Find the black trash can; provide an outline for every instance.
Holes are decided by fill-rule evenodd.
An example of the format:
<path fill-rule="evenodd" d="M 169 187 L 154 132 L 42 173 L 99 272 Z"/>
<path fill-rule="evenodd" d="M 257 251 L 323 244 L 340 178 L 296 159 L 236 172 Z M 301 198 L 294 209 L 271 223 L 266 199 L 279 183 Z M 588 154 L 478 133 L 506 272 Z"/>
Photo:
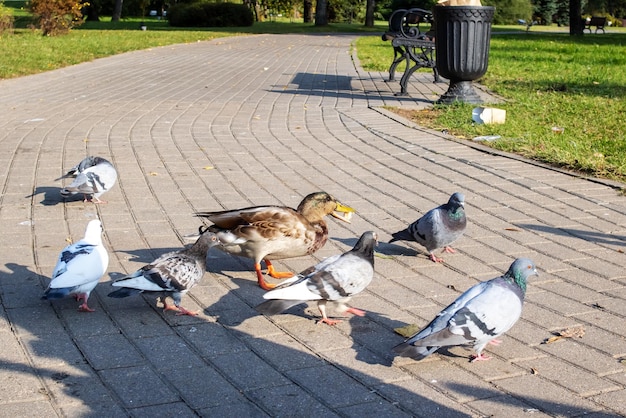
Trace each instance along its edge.
<path fill-rule="evenodd" d="M 490 44 L 491 28 L 495 7 L 489 6 L 434 6 L 436 57 L 436 63 L 439 74 L 450 80 L 449 88 L 436 103 L 449 104 L 456 102 L 483 103 L 481 99 L 472 86 L 472 81 L 477 80 L 487 72 Z"/>

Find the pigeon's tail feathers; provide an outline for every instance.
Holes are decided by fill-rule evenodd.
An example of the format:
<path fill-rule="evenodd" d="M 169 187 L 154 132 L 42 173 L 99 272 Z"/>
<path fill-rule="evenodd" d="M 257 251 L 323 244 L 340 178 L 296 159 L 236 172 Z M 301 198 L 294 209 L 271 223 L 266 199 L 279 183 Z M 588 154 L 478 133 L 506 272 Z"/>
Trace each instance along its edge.
<path fill-rule="evenodd" d="M 427 357 L 433 353 L 441 347 L 436 346 L 434 347 L 429 347 L 415 346 L 405 342 L 400 344 L 393 348 L 393 352 L 403 357 L 409 357 L 416 360 L 421 360 Z"/>
<path fill-rule="evenodd" d="M 259 313 L 266 315 L 275 315 L 281 313 L 290 308 L 299 304 L 304 303 L 304 301 L 294 300 L 282 300 L 274 299 L 262 303 L 255 308 Z"/>
<path fill-rule="evenodd" d="M 415 241 L 415 240 L 414 236 L 410 233 L 408 229 L 404 229 L 404 230 L 399 231 L 392 234 L 392 239 L 388 243 L 392 243 L 396 241 Z"/>
<path fill-rule="evenodd" d="M 61 299 L 67 297 L 71 292 L 72 288 L 70 287 L 67 287 L 63 288 L 48 288 L 45 292 L 41 299 L 46 300 Z"/>
<path fill-rule="evenodd" d="M 109 292 L 108 297 L 117 298 L 123 298 L 135 295 L 143 292 L 144 291 L 140 289 L 126 288 L 121 288 L 110 293 Z"/>

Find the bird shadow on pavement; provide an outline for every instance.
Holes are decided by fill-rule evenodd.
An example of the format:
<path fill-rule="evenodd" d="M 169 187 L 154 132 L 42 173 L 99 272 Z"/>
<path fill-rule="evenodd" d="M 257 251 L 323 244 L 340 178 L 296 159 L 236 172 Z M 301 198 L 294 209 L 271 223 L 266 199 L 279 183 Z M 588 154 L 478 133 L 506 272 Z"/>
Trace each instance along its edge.
<path fill-rule="evenodd" d="M 2 357 L 0 361 L 0 378 L 2 391 L 13 407 L 26 402 L 29 410 L 40 416 L 47 415 L 49 399 L 55 399 L 62 415 L 75 415 L 78 406 L 81 414 L 92 416 L 124 416 L 125 411 L 116 402 L 95 372 L 85 360 L 74 339 L 66 332 L 68 327 L 74 331 L 80 328 L 79 324 L 99 323 L 105 315 L 101 309 L 94 313 L 78 313 L 73 298 L 51 302 L 40 299 L 44 290 L 41 276 L 26 266 L 14 263 L 6 263 L 4 269 L 0 269 L 0 329 L 7 332 L 2 338 Z M 77 319 L 67 321 L 67 315 Z M 24 350 L 30 354 L 28 360 L 24 354 Z M 50 409 L 49 416 L 58 413 Z M 96 398 L 99 402 L 90 402 Z"/>
<path fill-rule="evenodd" d="M 349 320 L 352 330 L 338 326 L 318 330 L 307 326 L 294 338 L 256 313 L 252 306 L 262 298 L 262 291 L 247 279 L 232 279 L 240 288 L 209 283 L 199 299 L 220 319 L 216 322 L 184 317 L 192 322 L 177 322 L 179 317 L 161 314 L 142 306 L 124 309 L 105 300 L 93 314 L 78 313 L 70 300 L 66 305 L 39 300 L 42 290 L 41 276 L 23 265 L 8 262 L 0 272 L 0 325 L 8 335 L 3 341 L 3 356 L 0 360 L 0 381 L 9 382 L 0 386 L 14 404 L 25 403 L 39 411 L 55 407 L 64 415 L 103 416 L 129 416 L 137 404 L 143 407 L 166 408 L 173 405 L 193 416 L 225 416 L 226 405 L 239 416 L 329 416 L 340 410 L 351 416 L 430 416 L 467 417 L 471 411 L 452 399 L 456 393 L 523 410 L 531 408 L 555 414 L 575 410 L 576 416 L 594 412 L 577 405 L 529 396 L 511 396 L 506 391 L 460 383 L 447 373 L 429 369 L 432 379 L 428 384 L 414 376 L 420 370 L 414 366 L 412 373 L 377 365 L 394 344 L 388 326 L 378 327 L 387 317 L 376 312 L 368 312 L 369 317 L 354 317 Z M 357 344 L 357 364 L 347 356 L 341 339 L 332 337 L 349 332 Z M 311 346 L 320 345 L 319 334 L 328 345 L 321 349 L 334 354 L 320 357 Z M 398 373 L 406 378 L 397 382 Z"/>
<path fill-rule="evenodd" d="M 63 198 L 59 192 L 63 189 L 59 187 L 40 186 L 35 188 L 35 191 L 30 195 L 25 196 L 25 198 L 33 198 L 34 196 L 43 195 L 43 200 L 40 201 L 41 204 L 45 206 L 53 206 L 60 203 L 76 201 L 83 201 L 83 195 L 81 194 L 74 195 L 67 198 Z"/>

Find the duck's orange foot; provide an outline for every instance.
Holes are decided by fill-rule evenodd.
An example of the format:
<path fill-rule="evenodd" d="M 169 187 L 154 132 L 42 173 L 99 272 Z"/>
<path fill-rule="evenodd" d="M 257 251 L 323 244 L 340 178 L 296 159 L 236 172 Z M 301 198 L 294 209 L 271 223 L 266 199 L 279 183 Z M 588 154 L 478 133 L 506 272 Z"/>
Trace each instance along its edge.
<path fill-rule="evenodd" d="M 324 323 L 328 325 L 333 326 L 342 321 L 340 320 L 334 320 L 327 318 L 323 318 L 318 321 L 318 324 Z"/>
<path fill-rule="evenodd" d="M 294 276 L 294 273 L 290 272 L 280 272 L 275 270 L 272 264 L 269 260 L 264 260 L 267 266 L 267 273 L 272 277 L 278 279 L 283 279 L 290 278 Z"/>

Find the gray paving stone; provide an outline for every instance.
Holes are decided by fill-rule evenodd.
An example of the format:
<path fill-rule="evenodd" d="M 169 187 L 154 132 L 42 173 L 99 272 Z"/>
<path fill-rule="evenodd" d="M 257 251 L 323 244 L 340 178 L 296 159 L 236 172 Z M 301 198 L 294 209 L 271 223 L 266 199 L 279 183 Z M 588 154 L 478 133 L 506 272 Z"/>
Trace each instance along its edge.
<path fill-rule="evenodd" d="M 107 386 L 113 390 L 122 403 L 125 408 L 135 408 L 177 402 L 180 400 L 179 395 L 172 390 L 153 370 L 145 366 L 132 367 L 101 370 L 99 374 Z"/>

